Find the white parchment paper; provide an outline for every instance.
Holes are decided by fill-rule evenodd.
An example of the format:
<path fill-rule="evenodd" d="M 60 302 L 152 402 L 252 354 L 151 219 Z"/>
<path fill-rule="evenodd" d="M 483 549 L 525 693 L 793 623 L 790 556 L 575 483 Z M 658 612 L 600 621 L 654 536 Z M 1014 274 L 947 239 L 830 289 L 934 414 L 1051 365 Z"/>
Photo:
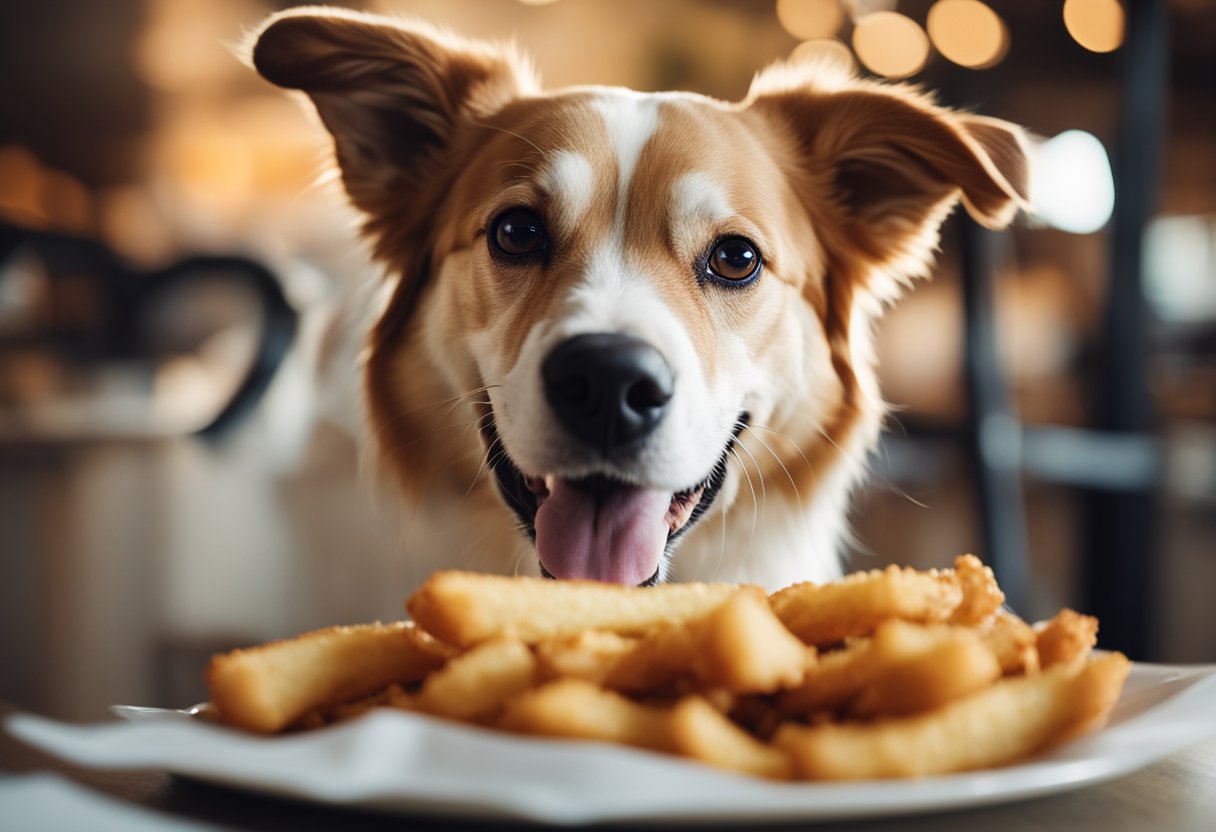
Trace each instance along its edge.
<path fill-rule="evenodd" d="M 265 738 L 239 733 L 178 712 L 147 710 L 126 714 L 128 721 L 86 726 L 70 725 L 24 714 L 9 717 L 4 728 L 19 739 L 81 766 L 101 768 L 153 768 L 245 790 L 331 804 L 470 818 L 523 819 L 562 825 L 598 822 L 680 823 L 799 820 L 875 817 L 1011 801 L 1076 788 L 1128 773 L 1196 743 L 1216 738 L 1216 665 L 1172 666 L 1137 664 L 1106 729 L 1035 760 L 1001 769 L 909 781 L 785 784 L 739 776 L 657 754 L 594 743 L 527 739 L 392 710 L 377 710 L 355 720 L 312 732 Z"/>

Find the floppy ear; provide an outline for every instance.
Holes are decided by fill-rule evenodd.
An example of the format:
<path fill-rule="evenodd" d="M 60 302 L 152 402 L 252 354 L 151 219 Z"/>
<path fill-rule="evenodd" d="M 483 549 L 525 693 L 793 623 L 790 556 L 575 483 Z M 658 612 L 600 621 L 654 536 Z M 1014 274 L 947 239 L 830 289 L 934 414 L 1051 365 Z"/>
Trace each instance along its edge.
<path fill-rule="evenodd" d="M 792 138 L 792 178 L 830 256 L 845 260 L 861 255 L 872 265 L 882 266 L 897 280 L 925 274 L 938 239 L 939 226 L 960 198 L 973 218 L 989 227 L 1004 227 L 1028 201 L 1029 164 L 1021 129 L 999 120 L 962 114 L 942 108 L 912 88 L 865 81 L 812 65 L 775 68 L 756 78 L 745 104 L 774 121 Z"/>
<path fill-rule="evenodd" d="M 513 98 L 535 91 L 538 85 L 526 63 L 510 48 L 462 40 L 419 23 L 400 23 L 384 17 L 340 10 L 304 7 L 272 16 L 255 36 L 251 57 L 254 68 L 277 86 L 307 92 L 333 139 L 345 187 L 354 205 L 373 216 L 387 209 L 390 202 L 418 194 L 444 169 L 444 154 L 463 120 L 496 110 Z"/>

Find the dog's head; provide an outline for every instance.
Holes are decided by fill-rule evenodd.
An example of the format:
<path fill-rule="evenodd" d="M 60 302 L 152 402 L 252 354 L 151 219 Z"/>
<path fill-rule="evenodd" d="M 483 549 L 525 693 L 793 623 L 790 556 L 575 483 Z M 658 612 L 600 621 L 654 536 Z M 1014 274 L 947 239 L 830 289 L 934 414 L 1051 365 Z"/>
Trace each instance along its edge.
<path fill-rule="evenodd" d="M 748 452 L 758 475 L 780 489 L 785 480 L 807 500 L 845 456 L 865 453 L 882 411 L 869 356 L 870 322 L 903 281 L 926 272 L 941 221 L 960 197 L 975 218 L 993 227 L 1008 222 L 1026 196 L 1026 161 L 1017 129 L 1000 122 L 946 111 L 910 88 L 861 81 L 828 66 L 779 66 L 758 76 L 744 102 L 724 103 L 697 95 L 589 88 L 543 93 L 526 64 L 509 49 L 461 40 L 423 26 L 350 13 L 303 9 L 273 17 L 255 41 L 253 64 L 271 82 L 309 94 L 332 138 L 350 200 L 366 215 L 365 230 L 395 280 L 391 299 L 371 338 L 366 373 L 373 429 L 409 491 L 483 475 L 461 467 L 445 417 L 453 407 L 471 408 L 489 470 L 508 506 L 535 541 L 540 565 L 550 575 L 642 583 L 663 578 L 674 545 L 716 501 L 731 499 L 740 477 L 727 466 L 732 453 Z M 733 448 L 748 427 L 773 432 L 771 442 L 757 434 L 755 450 Z"/>

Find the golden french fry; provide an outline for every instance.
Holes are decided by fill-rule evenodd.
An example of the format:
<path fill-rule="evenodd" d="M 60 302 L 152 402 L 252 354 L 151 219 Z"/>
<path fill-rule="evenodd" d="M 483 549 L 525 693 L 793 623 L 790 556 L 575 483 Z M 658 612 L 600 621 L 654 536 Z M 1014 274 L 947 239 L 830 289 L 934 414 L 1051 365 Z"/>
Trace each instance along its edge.
<path fill-rule="evenodd" d="M 760 741 L 736 724 L 705 700 L 697 696 L 689 696 L 680 700 L 670 714 L 670 729 L 672 745 L 677 753 L 711 765 L 771 779 L 789 779 L 791 770 L 790 761 L 784 751 Z"/>
<path fill-rule="evenodd" d="M 1032 674 L 1040 670 L 1040 665 L 1035 634 L 1030 625 L 1014 614 L 1004 610 L 999 610 L 976 630 L 1000 663 L 1002 674 L 1009 675 L 1020 673 Z"/>
<path fill-rule="evenodd" d="M 590 630 L 567 638 L 539 643 L 535 648 L 540 676 L 544 679 L 567 678 L 578 678 L 601 685 L 621 658 L 636 648 L 639 639 L 599 630 Z"/>
<path fill-rule="evenodd" d="M 1040 622 L 1034 626 L 1036 646 L 1041 666 L 1047 668 L 1058 664 L 1076 661 L 1087 656 L 1096 644 L 1097 638 L 1098 622 L 1096 618 L 1080 614 L 1070 609 L 1064 609 L 1047 622 Z"/>
<path fill-rule="evenodd" d="M 863 724 L 845 724 L 808 727 L 787 724 L 778 731 L 774 742 L 792 756 L 796 776 L 811 779 L 870 779 L 923 776 L 1007 764 L 1101 725 L 1111 710 L 1131 665 L 1121 654 L 1109 654 L 1080 665 L 1063 664 L 1036 675 L 1002 679 L 984 691 L 924 714 Z"/>
<path fill-rule="evenodd" d="M 944 622 L 949 619 L 961 602 L 963 595 L 957 579 L 934 570 L 923 572 L 891 566 L 886 569 L 854 574 L 832 584 L 802 583 L 783 589 L 771 596 L 770 601 L 778 617 L 796 636 L 811 645 L 828 646 L 848 638 L 868 635 L 882 622 L 893 619 L 924 623 Z"/>
<path fill-rule="evenodd" d="M 681 623 L 668 623 L 656 627 L 638 641 L 634 649 L 621 656 L 605 677 L 604 685 L 610 689 L 634 692 L 666 690 L 674 686 L 679 680 L 692 674 L 697 638 L 693 629 Z"/>
<path fill-rule="evenodd" d="M 883 670 L 883 659 L 874 648 L 872 637 L 852 640 L 841 649 L 819 654 L 818 661 L 807 672 L 801 684 L 780 694 L 775 702 L 778 713 L 787 716 L 803 715 L 839 708 L 851 699 Z"/>
<path fill-rule="evenodd" d="M 311 632 L 289 640 L 278 641 L 213 657 L 205 673 L 212 704 L 223 722 L 253 731 L 267 733 L 279 731 L 315 710 L 339 705 L 375 693 L 391 684 L 416 682 L 443 663 L 444 649 L 408 622 L 334 627 Z"/>
<path fill-rule="evenodd" d="M 1006 597 L 998 586 L 993 571 L 972 554 L 965 554 L 957 557 L 954 566 L 954 574 L 962 593 L 962 599 L 951 615 L 949 621 L 958 624 L 971 625 L 978 624 L 986 620 L 1000 609 Z"/>
<path fill-rule="evenodd" d="M 872 637 L 854 640 L 839 650 L 820 654 L 818 662 L 809 668 L 801 685 L 783 692 L 777 701 L 778 710 L 785 715 L 803 715 L 820 711 L 838 709 L 846 705 L 890 668 L 920 656 L 950 639 L 952 628 L 941 626 L 922 626 L 898 620 L 889 620 L 879 624 Z"/>
<path fill-rule="evenodd" d="M 454 659 L 427 677 L 413 704 L 419 710 L 454 719 L 478 720 L 493 716 L 508 698 L 529 689 L 536 679 L 536 660 L 527 646 L 517 640 L 497 639 L 483 643 Z"/>
<path fill-rule="evenodd" d="M 990 570 L 966 554 L 949 570 L 921 572 L 893 567 L 822 586 L 801 584 L 767 597 L 756 587 L 710 584 L 642 588 L 438 572 L 406 604 L 421 626 L 400 624 L 337 628 L 214 658 L 207 675 L 220 720 L 256 731 L 316 727 L 379 707 L 395 707 L 537 735 L 597 740 L 648 748 L 761 777 L 835 779 L 916 776 L 1006 763 L 1097 727 L 1108 715 L 1128 673 L 1128 660 L 1117 654 L 1088 659 L 1096 638 L 1096 620 L 1068 610 L 1033 628 L 1000 606 L 1004 598 Z"/>
<path fill-rule="evenodd" d="M 768 693 L 798 684 L 815 657 L 815 652 L 791 633 L 777 618 L 763 593 L 757 588 L 745 588 L 731 597 L 696 625 L 698 633 L 694 666 L 698 678 L 706 684 L 719 686 L 736 693 Z"/>
<path fill-rule="evenodd" d="M 540 578 L 510 577 L 458 571 L 436 572 L 407 602 L 407 609 L 417 624 L 443 641 L 466 647 L 507 632 L 527 643 L 567 638 L 589 629 L 607 630 L 626 635 L 639 634 L 655 624 L 706 615 L 739 587 L 727 584 L 666 584 L 645 589 L 584 581 L 554 581 Z"/>
<path fill-rule="evenodd" d="M 661 626 L 640 641 L 635 649 L 621 657 L 607 677 L 606 686 L 622 690 L 641 691 L 664 688 L 682 677 L 690 675 L 705 685 L 720 687 L 735 693 L 768 693 L 799 682 L 814 657 L 813 651 L 791 634 L 774 615 L 763 593 L 758 588 L 746 587 L 740 589 L 710 613 L 702 618 Z"/>
<path fill-rule="evenodd" d="M 672 750 L 668 709 L 640 704 L 617 693 L 607 691 L 591 683 L 576 679 L 565 679 L 548 683 L 506 701 L 499 727 L 510 731 L 554 737 L 605 741 L 668 752 Z"/>
<path fill-rule="evenodd" d="M 928 711 L 982 690 L 1001 676 L 1001 667 L 992 652 L 974 632 L 957 628 L 949 628 L 940 642 L 917 656 L 891 665 L 862 690 L 848 708 L 852 715 L 867 718 L 882 716 L 901 716 Z"/>

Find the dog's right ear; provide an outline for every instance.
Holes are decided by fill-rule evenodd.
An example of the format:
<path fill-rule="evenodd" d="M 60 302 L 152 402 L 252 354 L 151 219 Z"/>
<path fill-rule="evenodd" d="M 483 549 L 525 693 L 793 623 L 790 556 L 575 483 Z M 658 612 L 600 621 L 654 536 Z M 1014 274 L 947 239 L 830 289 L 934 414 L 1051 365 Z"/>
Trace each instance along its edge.
<path fill-rule="evenodd" d="M 443 154 L 462 120 L 497 110 L 511 99 L 536 91 L 538 84 L 529 66 L 509 47 L 466 41 L 421 24 L 343 10 L 307 6 L 272 16 L 254 36 L 251 63 L 264 78 L 279 86 L 307 93 L 332 137 L 346 190 L 355 206 L 374 217 L 389 210 L 389 201 L 418 193 L 443 165 Z"/>

